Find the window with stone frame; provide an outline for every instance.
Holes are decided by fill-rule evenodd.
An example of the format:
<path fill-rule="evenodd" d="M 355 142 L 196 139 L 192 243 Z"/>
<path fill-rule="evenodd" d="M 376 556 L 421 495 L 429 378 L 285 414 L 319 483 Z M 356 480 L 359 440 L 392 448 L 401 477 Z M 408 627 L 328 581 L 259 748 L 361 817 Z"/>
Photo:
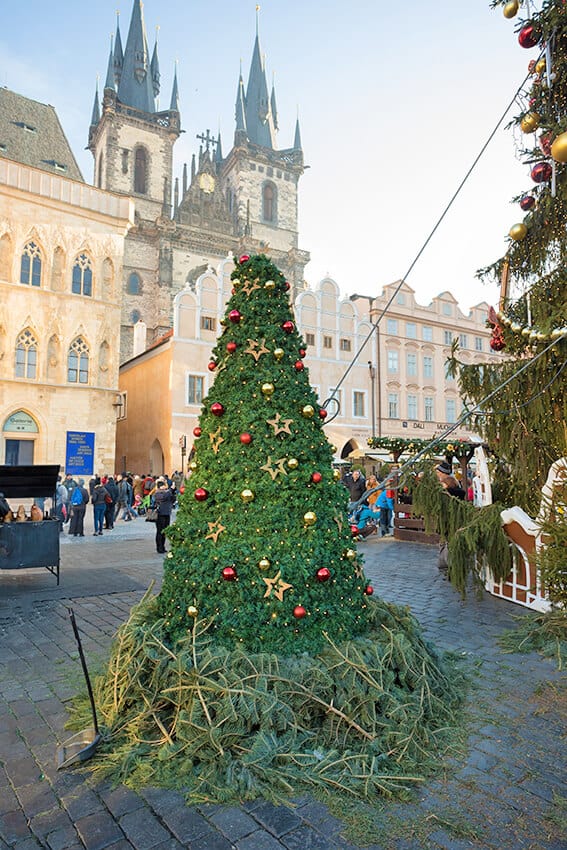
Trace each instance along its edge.
<path fill-rule="evenodd" d="M 76 257 L 73 267 L 72 274 L 72 293 L 89 297 L 93 295 L 93 282 L 92 265 L 90 257 L 86 253 L 82 253 Z"/>
<path fill-rule="evenodd" d="M 187 375 L 187 404 L 194 405 L 201 405 L 204 395 L 204 377 L 197 375 Z"/>
<path fill-rule="evenodd" d="M 24 247 L 21 257 L 20 283 L 37 287 L 41 287 L 42 265 L 42 254 L 36 242 L 30 241 Z"/>
<path fill-rule="evenodd" d="M 67 382 L 72 383 L 87 384 L 89 379 L 89 348 L 82 336 L 77 336 L 68 349 L 67 368 Z"/>
<path fill-rule="evenodd" d="M 37 374 L 37 341 L 32 331 L 28 327 L 19 334 L 16 344 L 15 355 L 15 369 L 14 374 L 16 378 L 35 379 Z"/>
<path fill-rule="evenodd" d="M 145 149 L 141 147 L 138 147 L 135 152 L 134 171 L 134 192 L 138 194 L 147 194 L 147 183 L 148 161 L 147 153 Z"/>
<path fill-rule="evenodd" d="M 306 344 L 309 346 L 314 346 L 315 344 L 315 334 L 313 333 L 307 332 L 305 335 Z"/>
<path fill-rule="evenodd" d="M 128 294 L 133 295 L 140 295 L 140 289 L 141 283 L 140 276 L 135 272 L 131 272 L 128 278 L 127 286 L 127 290 Z"/>
<path fill-rule="evenodd" d="M 262 193 L 262 215 L 263 221 L 275 224 L 277 220 L 276 208 L 277 192 L 275 185 L 269 181 L 263 184 Z"/>

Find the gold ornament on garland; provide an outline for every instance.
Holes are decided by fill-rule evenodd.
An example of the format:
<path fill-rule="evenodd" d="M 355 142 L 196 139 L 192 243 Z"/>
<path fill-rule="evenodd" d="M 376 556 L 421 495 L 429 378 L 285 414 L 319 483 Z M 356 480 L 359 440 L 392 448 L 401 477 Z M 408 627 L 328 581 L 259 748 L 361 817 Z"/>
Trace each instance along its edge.
<path fill-rule="evenodd" d="M 287 462 L 288 467 L 293 470 L 298 468 L 299 464 L 299 461 L 295 458 L 289 458 Z"/>
<path fill-rule="evenodd" d="M 280 348 L 276 348 L 273 353 L 275 358 L 277 361 L 281 361 L 285 354 L 284 350 Z"/>
<path fill-rule="evenodd" d="M 555 161 L 563 164 L 567 162 L 567 131 L 559 135 L 553 142 L 551 146 L 551 155 Z"/>
<path fill-rule="evenodd" d="M 509 234 L 510 238 L 514 241 L 521 241 L 527 236 L 528 230 L 527 226 L 523 223 L 518 223 L 513 225 L 510 229 Z"/>
<path fill-rule="evenodd" d="M 249 489 L 245 489 L 240 494 L 241 498 L 244 503 L 249 503 L 254 500 L 254 492 Z"/>
<path fill-rule="evenodd" d="M 308 404 L 309 405 L 305 405 L 302 409 L 302 415 L 306 418 L 312 418 L 314 415 L 315 411 L 312 405 Z"/>
<path fill-rule="evenodd" d="M 271 563 L 267 558 L 263 558 L 259 561 L 258 566 L 260 570 L 264 571 L 270 568 L 271 564 Z"/>
<path fill-rule="evenodd" d="M 355 550 L 351 549 L 348 549 L 345 554 L 345 557 L 349 560 L 353 560 L 356 558 L 356 554 Z"/>
<path fill-rule="evenodd" d="M 261 391 L 264 396 L 269 399 L 274 394 L 275 388 L 273 384 L 269 382 L 265 382 L 267 383 L 262 384 Z"/>
<path fill-rule="evenodd" d="M 540 122 L 540 117 L 538 113 L 534 112 L 528 112 L 521 120 L 520 125 L 521 129 L 524 133 L 529 134 L 534 132 L 538 129 Z"/>
<path fill-rule="evenodd" d="M 275 283 L 273 280 L 269 280 L 265 282 L 264 287 L 265 289 L 269 291 L 273 291 L 275 288 Z"/>
<path fill-rule="evenodd" d="M 187 613 L 190 617 L 195 618 L 196 618 L 198 614 L 198 610 L 197 607 L 192 605 L 187 608 Z"/>
<path fill-rule="evenodd" d="M 508 19 L 512 19 L 517 13 L 519 9 L 519 0 L 510 0 L 503 6 L 503 11 L 504 17 Z"/>
<path fill-rule="evenodd" d="M 333 478 L 335 481 L 339 481 L 341 477 L 341 474 L 339 470 L 338 469 L 334 469 L 333 472 Z"/>
<path fill-rule="evenodd" d="M 314 525 L 318 519 L 314 511 L 309 511 L 305 513 L 303 518 L 305 525 L 309 527 Z"/>

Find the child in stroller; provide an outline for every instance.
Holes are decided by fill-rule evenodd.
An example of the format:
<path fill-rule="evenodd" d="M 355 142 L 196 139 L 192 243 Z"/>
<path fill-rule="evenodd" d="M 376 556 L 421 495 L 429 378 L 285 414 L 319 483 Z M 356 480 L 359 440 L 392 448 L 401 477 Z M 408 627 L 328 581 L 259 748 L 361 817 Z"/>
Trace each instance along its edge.
<path fill-rule="evenodd" d="M 356 525 L 358 529 L 358 534 L 355 539 L 360 541 L 372 534 L 377 532 L 379 516 L 372 508 L 366 505 L 356 502 L 349 505 L 349 521 L 351 525 Z"/>

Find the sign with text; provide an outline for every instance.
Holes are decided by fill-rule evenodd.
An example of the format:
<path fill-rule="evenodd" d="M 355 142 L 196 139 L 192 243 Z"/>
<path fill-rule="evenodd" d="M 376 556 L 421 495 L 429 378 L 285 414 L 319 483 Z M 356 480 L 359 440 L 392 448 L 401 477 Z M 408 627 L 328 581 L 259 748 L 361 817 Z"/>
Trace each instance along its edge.
<path fill-rule="evenodd" d="M 67 431 L 66 438 L 66 451 L 65 472 L 74 475 L 92 475 L 94 471 L 94 453 L 95 433 L 91 432 Z"/>

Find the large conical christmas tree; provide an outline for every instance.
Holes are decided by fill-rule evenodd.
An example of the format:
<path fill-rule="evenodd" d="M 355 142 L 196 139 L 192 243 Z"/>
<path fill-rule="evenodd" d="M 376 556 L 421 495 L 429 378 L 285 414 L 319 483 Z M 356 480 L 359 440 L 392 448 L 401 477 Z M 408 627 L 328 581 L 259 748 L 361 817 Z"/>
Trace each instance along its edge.
<path fill-rule="evenodd" d="M 192 474 L 176 520 L 169 534 L 174 547 L 166 561 L 161 607 L 172 638 L 184 637 L 192 628 L 194 617 L 213 618 L 212 634 L 227 646 L 239 641 L 248 649 L 274 651 L 286 654 L 322 648 L 325 631 L 338 641 L 368 629 L 367 600 L 368 587 L 354 549 L 346 512 L 348 493 L 332 472 L 332 450 L 323 429 L 326 411 L 320 408 L 304 365 L 305 349 L 293 321 L 286 278 L 263 255 L 243 260 L 233 275 L 233 294 L 227 307 L 224 328 L 209 364 L 215 379 L 195 432 L 195 455 Z"/>
<path fill-rule="evenodd" d="M 460 371 L 462 395 L 477 404 L 513 375 L 529 358 L 533 364 L 498 393 L 474 424 L 503 462 L 496 493 L 503 502 L 520 505 L 533 516 L 538 512 L 542 486 L 552 463 L 566 454 L 567 373 L 565 369 L 567 350 L 567 6 L 563 0 L 545 0 L 537 13 L 532 3 L 496 0 L 508 19 L 519 15 L 516 30 L 520 49 L 526 52 L 530 78 L 519 100 L 522 108 L 513 123 L 519 130 L 520 156 L 526 164 L 526 186 L 516 199 L 519 220 L 510 228 L 510 244 L 505 256 L 479 275 L 501 281 L 502 293 L 498 311 L 491 311 L 490 322 L 493 329 L 491 347 L 506 354 L 501 364 L 463 367 Z"/>
<path fill-rule="evenodd" d="M 326 416 L 309 384 L 302 341 L 295 328 L 285 278 L 265 256 L 241 257 L 232 276 L 234 288 L 210 366 L 215 378 L 195 432 L 196 457 L 174 524 L 167 532 L 172 546 L 165 560 L 163 585 L 159 596 L 147 595 L 115 637 L 107 672 L 95 682 L 95 693 L 107 740 L 98 767 L 133 785 L 153 784 L 185 788 L 190 800 L 236 801 L 262 795 L 278 800 L 305 791 L 370 797 L 410 787 L 439 761 L 439 753 L 454 723 L 459 689 L 451 666 L 425 640 L 408 611 L 373 598 L 351 535 L 347 512 L 347 492 L 332 472 L 332 451 L 322 427 Z M 85 714 L 78 713 L 76 723 L 84 724 Z"/>

